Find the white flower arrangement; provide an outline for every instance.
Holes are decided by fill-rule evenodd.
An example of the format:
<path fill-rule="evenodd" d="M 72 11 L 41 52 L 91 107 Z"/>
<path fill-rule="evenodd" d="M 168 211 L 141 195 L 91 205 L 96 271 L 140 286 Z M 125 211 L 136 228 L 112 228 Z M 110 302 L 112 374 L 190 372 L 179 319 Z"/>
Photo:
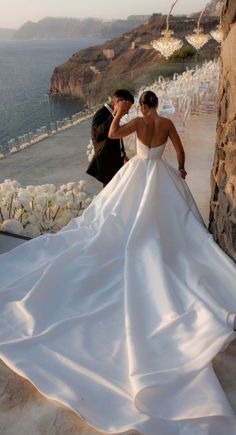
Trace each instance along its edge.
<path fill-rule="evenodd" d="M 24 188 L 16 181 L 7 179 L 0 186 L 0 230 L 16 234 L 31 237 L 35 237 L 46 232 L 54 233 L 64 227 L 72 218 L 80 216 L 92 201 L 92 198 L 88 196 L 85 190 L 86 183 L 82 179 L 78 183 L 74 182 L 68 183 L 57 188 L 54 184 L 48 184 L 37 186 L 30 185 Z"/>
<path fill-rule="evenodd" d="M 22 150 L 26 148 L 31 144 L 27 143 L 23 143 L 19 146 L 20 150 Z"/>
<path fill-rule="evenodd" d="M 10 153 L 12 154 L 18 152 L 17 148 L 15 146 L 11 148 L 10 149 Z"/>
<path fill-rule="evenodd" d="M 92 159 L 94 155 L 94 149 L 93 144 L 91 139 L 89 143 L 87 146 L 87 152 L 86 150 L 87 157 L 89 162 L 91 162 Z"/>

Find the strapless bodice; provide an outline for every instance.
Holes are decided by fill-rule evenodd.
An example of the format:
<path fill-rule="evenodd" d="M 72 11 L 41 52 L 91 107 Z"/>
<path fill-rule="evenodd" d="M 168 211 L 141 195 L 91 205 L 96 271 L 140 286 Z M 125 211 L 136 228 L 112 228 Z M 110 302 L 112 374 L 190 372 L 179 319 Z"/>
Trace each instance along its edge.
<path fill-rule="evenodd" d="M 138 140 L 137 141 L 137 155 L 138 157 L 143 159 L 160 160 L 164 151 L 166 143 L 163 144 L 155 147 L 151 147 L 151 148 L 142 143 Z"/>

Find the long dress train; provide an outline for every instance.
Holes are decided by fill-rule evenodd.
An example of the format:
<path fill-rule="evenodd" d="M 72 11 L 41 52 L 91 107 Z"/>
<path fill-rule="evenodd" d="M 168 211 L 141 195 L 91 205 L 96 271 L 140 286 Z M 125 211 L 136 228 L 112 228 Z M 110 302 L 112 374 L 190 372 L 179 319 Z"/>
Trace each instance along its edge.
<path fill-rule="evenodd" d="M 137 155 L 126 164 L 96 198 L 80 218 L 72 220 L 65 228 L 55 235 L 44 235 L 22 245 L 0 257 L 0 357 L 15 371 L 31 381 L 42 394 L 71 408 L 102 433 L 114 434 L 173 435 L 232 435 L 236 433 L 236 422 L 234 414 L 212 369 L 211 362 L 217 353 L 235 337 L 229 315 L 236 312 L 236 266 L 215 243 L 205 227 L 186 183 L 175 170 L 161 158 L 166 144 L 152 149 L 138 142 Z"/>

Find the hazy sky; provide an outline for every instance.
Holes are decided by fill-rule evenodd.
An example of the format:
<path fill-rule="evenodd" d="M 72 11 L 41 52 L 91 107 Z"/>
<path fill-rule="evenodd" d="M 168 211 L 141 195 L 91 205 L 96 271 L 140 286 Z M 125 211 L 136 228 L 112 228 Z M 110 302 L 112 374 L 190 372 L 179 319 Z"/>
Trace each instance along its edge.
<path fill-rule="evenodd" d="M 51 16 L 58 17 L 62 16 L 80 18 L 84 18 L 89 16 L 108 19 L 113 18 L 125 18 L 129 15 L 137 15 L 141 14 L 148 15 L 157 12 L 167 13 L 173 0 L 120 0 L 116 1 L 112 0 L 26 0 L 0 0 L 1 11 L 0 16 L 0 27 L 5 28 L 17 28 L 27 21 L 37 21 L 44 17 Z M 179 0 L 173 11 L 174 14 L 195 12 L 201 10 L 207 2 L 206 0 Z"/>

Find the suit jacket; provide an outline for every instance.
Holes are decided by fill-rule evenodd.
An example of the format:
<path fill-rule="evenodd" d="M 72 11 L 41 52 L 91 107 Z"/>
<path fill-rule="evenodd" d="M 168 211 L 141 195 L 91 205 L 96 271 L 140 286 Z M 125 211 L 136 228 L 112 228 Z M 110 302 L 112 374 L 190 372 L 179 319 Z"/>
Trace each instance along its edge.
<path fill-rule="evenodd" d="M 108 138 L 108 133 L 113 117 L 107 108 L 104 106 L 96 112 L 92 120 L 91 133 L 95 154 L 87 169 L 87 173 L 106 185 L 123 165 L 123 161 L 124 159 L 121 153 L 124 149 L 123 144 L 121 145 L 120 139 L 112 139 Z"/>

